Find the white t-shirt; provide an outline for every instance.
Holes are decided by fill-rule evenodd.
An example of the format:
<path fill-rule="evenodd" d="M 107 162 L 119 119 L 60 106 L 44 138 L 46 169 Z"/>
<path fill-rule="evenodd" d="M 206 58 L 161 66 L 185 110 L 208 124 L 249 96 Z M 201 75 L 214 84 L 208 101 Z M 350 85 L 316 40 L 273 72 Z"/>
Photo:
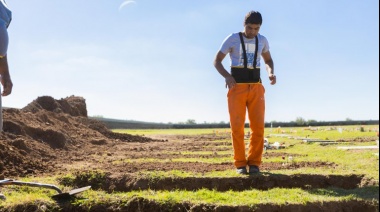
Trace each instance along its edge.
<path fill-rule="evenodd" d="M 233 33 L 227 37 L 223 42 L 219 51 L 227 55 L 229 53 L 231 61 L 231 67 L 235 67 L 242 68 L 244 67 L 244 60 L 243 51 L 240 39 L 239 33 Z M 253 63 L 255 54 L 256 38 L 250 39 L 243 36 L 243 38 L 245 45 L 247 57 L 247 67 L 253 70 Z M 269 51 L 269 44 L 267 39 L 263 35 L 257 34 L 258 40 L 257 62 L 256 67 L 260 69 L 260 64 L 261 54 Z"/>

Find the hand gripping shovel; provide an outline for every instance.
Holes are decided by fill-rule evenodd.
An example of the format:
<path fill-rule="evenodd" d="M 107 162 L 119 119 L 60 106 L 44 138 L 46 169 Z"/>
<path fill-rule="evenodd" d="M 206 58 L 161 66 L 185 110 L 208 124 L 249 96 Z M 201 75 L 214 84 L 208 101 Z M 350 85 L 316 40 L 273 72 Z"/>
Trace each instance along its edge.
<path fill-rule="evenodd" d="M 5 180 L 0 180 L 0 186 L 7 185 L 19 185 L 24 186 L 39 187 L 51 189 L 55 190 L 59 193 L 57 194 L 52 196 L 53 199 L 59 200 L 63 199 L 67 199 L 74 195 L 82 192 L 87 190 L 91 188 L 91 186 L 88 186 L 72 190 L 68 192 L 64 192 L 56 186 L 51 184 L 45 184 L 33 182 L 26 182 L 18 181 L 10 179 L 3 179 Z"/>

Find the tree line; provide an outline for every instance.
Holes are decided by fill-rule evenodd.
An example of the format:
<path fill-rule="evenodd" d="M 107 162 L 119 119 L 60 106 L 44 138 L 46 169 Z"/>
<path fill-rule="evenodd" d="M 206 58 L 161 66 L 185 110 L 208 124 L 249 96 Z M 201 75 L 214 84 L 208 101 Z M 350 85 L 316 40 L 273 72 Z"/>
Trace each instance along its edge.
<path fill-rule="evenodd" d="M 189 119 L 184 122 L 172 123 L 162 123 L 146 122 L 130 120 L 107 119 L 99 116 L 89 117 L 103 122 L 109 129 L 173 129 L 196 128 L 229 128 L 231 123 L 220 121 L 222 122 L 214 122 L 210 123 L 206 122 L 202 123 L 198 123 L 193 119 Z M 356 125 L 378 125 L 380 120 L 352 120 L 348 118 L 343 121 L 326 121 L 306 120 L 301 117 L 297 117 L 295 121 L 285 122 L 281 122 L 273 121 L 265 123 L 265 127 L 290 127 L 313 126 L 333 126 Z M 248 123 L 246 123 L 246 127 L 250 127 Z"/>

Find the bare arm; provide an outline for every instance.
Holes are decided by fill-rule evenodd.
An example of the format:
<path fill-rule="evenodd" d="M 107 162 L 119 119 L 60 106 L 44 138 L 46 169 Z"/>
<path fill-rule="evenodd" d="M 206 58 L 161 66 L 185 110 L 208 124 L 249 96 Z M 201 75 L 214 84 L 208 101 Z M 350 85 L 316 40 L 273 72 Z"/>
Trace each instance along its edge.
<path fill-rule="evenodd" d="M 8 95 L 12 92 L 12 88 L 13 86 L 9 72 L 8 64 L 7 60 L 7 56 L 5 56 L 0 59 L 0 73 L 1 83 L 3 86 L 3 91 L 1 95 L 3 96 L 7 96 Z"/>
<path fill-rule="evenodd" d="M 225 57 L 227 55 L 219 51 L 216 56 L 214 60 L 214 66 L 220 74 L 221 75 L 225 78 L 226 86 L 228 86 L 229 89 L 235 86 L 236 85 L 236 81 L 235 80 L 230 74 L 224 67 L 222 63 L 222 62 Z"/>
<path fill-rule="evenodd" d="M 270 53 L 270 51 L 266 51 L 268 52 L 262 53 L 262 56 L 264 60 L 267 72 L 272 85 L 276 84 L 276 77 L 274 73 L 274 63 Z"/>

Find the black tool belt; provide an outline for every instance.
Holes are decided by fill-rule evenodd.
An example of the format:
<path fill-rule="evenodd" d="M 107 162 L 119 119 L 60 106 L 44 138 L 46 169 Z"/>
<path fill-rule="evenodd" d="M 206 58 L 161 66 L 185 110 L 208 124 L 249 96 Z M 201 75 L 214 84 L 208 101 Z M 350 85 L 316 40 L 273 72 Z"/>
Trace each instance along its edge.
<path fill-rule="evenodd" d="M 238 83 L 261 83 L 260 74 L 260 69 L 255 68 L 257 69 L 239 68 L 231 68 L 231 74 L 234 78 L 237 84 Z"/>

